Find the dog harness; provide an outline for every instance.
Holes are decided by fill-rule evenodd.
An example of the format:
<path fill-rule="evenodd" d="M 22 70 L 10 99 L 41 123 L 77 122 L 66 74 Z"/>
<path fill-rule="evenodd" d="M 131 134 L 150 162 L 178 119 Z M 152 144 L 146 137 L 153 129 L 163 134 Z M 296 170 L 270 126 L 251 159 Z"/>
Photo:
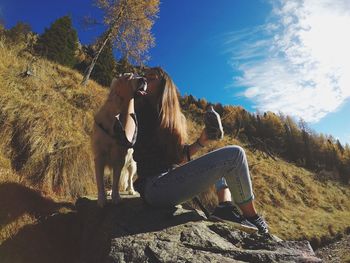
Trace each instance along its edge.
<path fill-rule="evenodd" d="M 113 125 L 113 134 L 110 134 L 108 130 L 100 123 L 99 123 L 95 120 L 96 125 L 104 132 L 110 137 L 117 141 L 118 144 L 127 148 L 132 148 L 136 142 L 138 130 L 138 124 L 136 116 L 136 114 L 132 113 L 130 115 L 134 121 L 135 123 L 135 131 L 131 141 L 128 140 L 125 133 L 125 130 L 119 118 L 119 115 L 116 116 Z"/>

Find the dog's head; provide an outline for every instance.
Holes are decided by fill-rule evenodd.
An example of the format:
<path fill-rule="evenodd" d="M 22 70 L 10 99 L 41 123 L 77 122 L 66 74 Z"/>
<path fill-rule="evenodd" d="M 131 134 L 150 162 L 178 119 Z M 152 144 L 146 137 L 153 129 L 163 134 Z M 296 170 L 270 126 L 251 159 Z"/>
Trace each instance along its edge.
<path fill-rule="evenodd" d="M 146 92 L 147 88 L 147 82 L 146 78 L 141 76 L 137 74 L 130 73 L 126 73 L 123 75 L 127 75 L 131 77 L 130 80 L 132 86 L 135 93 L 141 93 L 142 96 L 142 93 Z"/>
<path fill-rule="evenodd" d="M 117 86 L 117 84 L 118 78 L 125 76 L 129 77 L 128 78 L 128 81 L 130 81 L 130 87 L 135 95 L 145 95 L 146 93 L 147 87 L 147 83 L 146 78 L 143 77 L 136 74 L 130 73 L 124 73 L 124 74 L 119 76 L 116 78 L 113 79 L 111 85 L 111 89 L 119 88 Z"/>
<path fill-rule="evenodd" d="M 128 76 L 127 81 L 131 82 L 129 83 L 131 84 L 126 87 L 130 88 L 132 93 L 136 95 L 134 96 L 139 96 L 146 95 L 147 85 L 147 83 L 146 78 L 136 75 L 132 73 L 127 73 L 117 77 L 112 80 L 110 88 L 110 93 L 108 97 L 108 101 L 109 100 L 115 101 L 117 104 L 121 103 L 122 99 L 120 98 L 118 94 L 119 94 L 118 89 L 122 88 L 118 85 L 118 81 L 120 77 L 123 77 Z"/>

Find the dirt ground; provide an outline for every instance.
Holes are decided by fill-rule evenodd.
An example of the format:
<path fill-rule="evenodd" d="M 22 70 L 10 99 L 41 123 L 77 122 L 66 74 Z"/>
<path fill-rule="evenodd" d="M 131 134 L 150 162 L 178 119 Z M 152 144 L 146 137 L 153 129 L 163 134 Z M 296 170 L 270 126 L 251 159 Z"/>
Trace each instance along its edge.
<path fill-rule="evenodd" d="M 319 249 L 315 251 L 316 255 L 324 261 L 322 262 L 329 263 L 350 263 L 350 233 L 349 235 L 345 235 L 342 239 L 326 246 Z"/>

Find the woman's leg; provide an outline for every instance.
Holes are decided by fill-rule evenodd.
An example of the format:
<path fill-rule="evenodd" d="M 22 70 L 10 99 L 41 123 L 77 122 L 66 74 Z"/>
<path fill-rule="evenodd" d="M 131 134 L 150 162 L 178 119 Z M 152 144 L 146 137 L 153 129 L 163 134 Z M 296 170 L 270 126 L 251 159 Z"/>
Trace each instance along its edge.
<path fill-rule="evenodd" d="M 224 176 L 235 201 L 239 205 L 250 203 L 254 198 L 252 189 L 252 185 L 249 173 L 246 157 L 243 149 L 238 146 L 228 146 L 209 153 L 195 160 L 189 162 L 169 172 L 153 178 L 147 182 L 145 189 L 145 198 L 148 203 L 155 206 L 169 206 L 181 203 L 208 189 L 208 187 Z"/>
<path fill-rule="evenodd" d="M 228 187 L 226 187 L 224 188 L 220 189 L 217 191 L 217 195 L 219 203 L 228 202 L 232 202 L 231 192 L 230 191 Z"/>
<path fill-rule="evenodd" d="M 217 193 L 219 201 L 219 205 L 214 211 L 214 215 L 224 218 L 233 218 L 234 222 L 238 211 L 233 207 L 232 202 L 231 193 L 227 185 L 225 178 L 221 178 L 221 179 L 217 181 L 215 185 L 217 190 Z M 250 223 L 257 227 L 260 233 L 264 234 L 268 233 L 268 226 L 264 219 L 259 215 L 258 215 L 254 205 L 253 199 L 251 201 L 244 203 L 238 205 L 244 216 Z"/>
<path fill-rule="evenodd" d="M 228 187 L 224 187 L 218 189 L 217 193 L 219 204 L 222 203 L 222 204 L 225 203 L 229 202 L 230 203 L 232 202 L 231 193 Z M 256 211 L 253 200 L 252 201 L 245 204 L 239 206 L 240 209 L 245 217 L 253 217 L 257 215 L 257 211 Z"/>

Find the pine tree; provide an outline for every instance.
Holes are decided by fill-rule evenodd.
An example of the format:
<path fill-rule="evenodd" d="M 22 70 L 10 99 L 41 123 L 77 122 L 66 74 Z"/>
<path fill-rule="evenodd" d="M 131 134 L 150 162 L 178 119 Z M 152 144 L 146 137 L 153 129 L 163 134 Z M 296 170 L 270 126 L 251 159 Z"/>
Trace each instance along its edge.
<path fill-rule="evenodd" d="M 113 55 L 113 50 L 111 42 L 109 41 L 101 53 L 99 59 L 96 63 L 94 70 L 91 75 L 93 79 L 102 85 L 107 86 L 109 86 L 112 80 L 115 75 L 116 63 L 115 59 Z"/>
<path fill-rule="evenodd" d="M 31 32 L 31 27 L 29 24 L 22 22 L 17 22 L 15 26 L 14 26 L 6 32 L 6 37 L 9 41 L 13 43 L 24 42 L 26 41 L 28 36 Z"/>
<path fill-rule="evenodd" d="M 3 21 L 0 17 L 0 36 L 1 36 L 5 35 L 6 29 L 5 28 L 5 24 L 4 19 Z"/>
<path fill-rule="evenodd" d="M 72 22 L 70 16 L 63 16 L 55 21 L 50 28 L 46 29 L 44 33 L 40 37 L 36 46 L 38 53 L 46 57 L 51 60 L 70 67 L 73 67 L 76 62 L 75 55 L 78 45 L 78 39 L 76 30 L 72 26 Z"/>
<path fill-rule="evenodd" d="M 119 74 L 118 65 L 114 57 L 113 52 L 113 48 L 111 42 L 107 42 L 105 47 L 101 53 L 93 71 L 92 70 L 91 78 L 99 83 L 104 86 L 109 86 L 112 80 L 115 76 Z M 84 74 L 87 70 L 97 51 L 96 49 L 99 44 L 97 40 L 97 43 L 88 45 L 86 46 L 82 46 L 82 54 L 83 59 L 75 65 L 75 68 Z M 100 39 L 104 38 L 102 36 Z"/>
<path fill-rule="evenodd" d="M 131 64 L 127 59 L 126 57 L 122 57 L 117 63 L 116 68 L 116 72 L 117 74 L 121 74 L 130 72 L 134 72 L 135 70 L 133 66 Z"/>

